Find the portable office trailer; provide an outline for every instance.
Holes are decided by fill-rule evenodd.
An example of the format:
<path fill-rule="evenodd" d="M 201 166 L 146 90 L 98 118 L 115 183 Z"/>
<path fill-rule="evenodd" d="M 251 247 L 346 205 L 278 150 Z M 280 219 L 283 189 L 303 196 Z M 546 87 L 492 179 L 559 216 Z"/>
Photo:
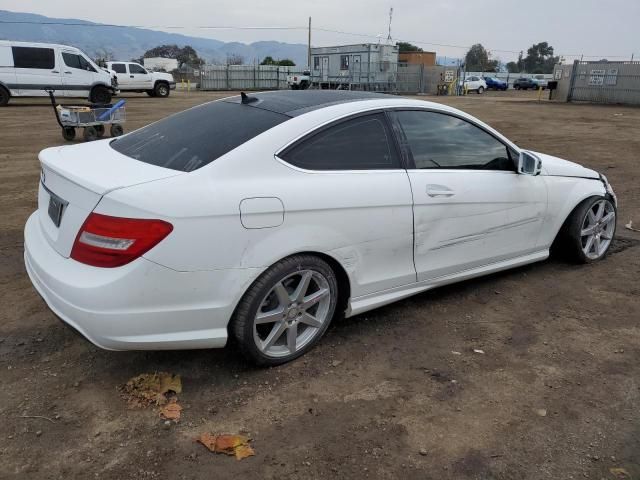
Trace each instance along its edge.
<path fill-rule="evenodd" d="M 394 45 L 374 44 L 369 43 L 328 47 L 317 47 L 311 49 L 311 76 L 312 84 L 321 88 L 346 88 L 351 89 L 389 91 L 394 89 L 396 81 L 398 60 L 398 47 Z"/>

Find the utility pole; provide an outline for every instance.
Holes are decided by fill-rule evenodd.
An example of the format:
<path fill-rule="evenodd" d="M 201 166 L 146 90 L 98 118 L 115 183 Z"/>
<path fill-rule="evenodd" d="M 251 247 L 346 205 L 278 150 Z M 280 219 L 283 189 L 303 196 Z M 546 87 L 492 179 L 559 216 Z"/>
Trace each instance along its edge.
<path fill-rule="evenodd" d="M 308 68 L 311 69 L 311 16 L 309 16 L 308 23 Z"/>
<path fill-rule="evenodd" d="M 389 13 L 388 35 L 387 40 L 387 42 L 390 46 L 392 43 L 391 28 L 393 12 L 393 7 L 391 7 Z"/>

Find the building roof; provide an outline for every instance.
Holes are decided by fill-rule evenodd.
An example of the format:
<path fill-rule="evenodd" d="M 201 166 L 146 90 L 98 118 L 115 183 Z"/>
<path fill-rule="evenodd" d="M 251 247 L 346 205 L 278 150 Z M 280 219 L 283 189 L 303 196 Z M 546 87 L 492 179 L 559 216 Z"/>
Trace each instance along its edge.
<path fill-rule="evenodd" d="M 248 93 L 249 98 L 258 99 L 246 104 L 247 107 L 258 108 L 293 117 L 315 110 L 329 106 L 358 101 L 395 98 L 391 95 L 371 92 L 340 90 L 281 90 L 258 93 Z M 231 103 L 241 103 L 241 96 L 235 96 L 222 100 Z"/>

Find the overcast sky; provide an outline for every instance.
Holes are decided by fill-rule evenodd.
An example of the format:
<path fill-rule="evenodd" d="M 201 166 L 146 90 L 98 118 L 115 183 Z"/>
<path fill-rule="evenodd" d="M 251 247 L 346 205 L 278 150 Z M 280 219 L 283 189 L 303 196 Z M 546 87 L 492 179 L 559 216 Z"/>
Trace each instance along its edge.
<path fill-rule="evenodd" d="M 640 58 L 640 0 L 538 0 L 526 3 L 519 0 L 280 0 L 207 0 L 149 1 L 111 0 L 99 3 L 82 0 L 0 0 L 0 9 L 34 13 L 61 18 L 78 18 L 95 22 L 154 27 L 159 30 L 246 43 L 261 40 L 275 40 L 293 43 L 307 43 L 307 33 L 303 30 L 229 30 L 196 28 L 202 26 L 305 27 L 311 15 L 314 27 L 370 35 L 369 37 L 313 31 L 312 45 L 319 46 L 375 41 L 379 33 L 386 41 L 389 7 L 393 7 L 392 39 L 413 41 L 424 49 L 434 51 L 443 56 L 462 57 L 467 49 L 443 45 L 467 46 L 480 42 L 495 56 L 506 62 L 514 59 L 519 51 L 541 41 L 548 41 L 555 49 L 556 54 L 564 55 L 569 60 L 578 55 L 612 59 L 629 58 L 633 52 Z M 182 28 L 160 28 L 175 25 Z"/>

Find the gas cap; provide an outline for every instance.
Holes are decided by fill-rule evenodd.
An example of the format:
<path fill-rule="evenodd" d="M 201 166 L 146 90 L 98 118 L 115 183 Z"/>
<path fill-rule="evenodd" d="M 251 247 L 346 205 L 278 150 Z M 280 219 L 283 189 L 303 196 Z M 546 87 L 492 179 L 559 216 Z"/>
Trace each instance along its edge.
<path fill-rule="evenodd" d="M 240 216 L 241 222 L 244 228 L 250 229 L 273 228 L 282 225 L 284 221 L 284 206 L 282 201 L 276 197 L 256 197 L 243 199 L 240 203 Z"/>

